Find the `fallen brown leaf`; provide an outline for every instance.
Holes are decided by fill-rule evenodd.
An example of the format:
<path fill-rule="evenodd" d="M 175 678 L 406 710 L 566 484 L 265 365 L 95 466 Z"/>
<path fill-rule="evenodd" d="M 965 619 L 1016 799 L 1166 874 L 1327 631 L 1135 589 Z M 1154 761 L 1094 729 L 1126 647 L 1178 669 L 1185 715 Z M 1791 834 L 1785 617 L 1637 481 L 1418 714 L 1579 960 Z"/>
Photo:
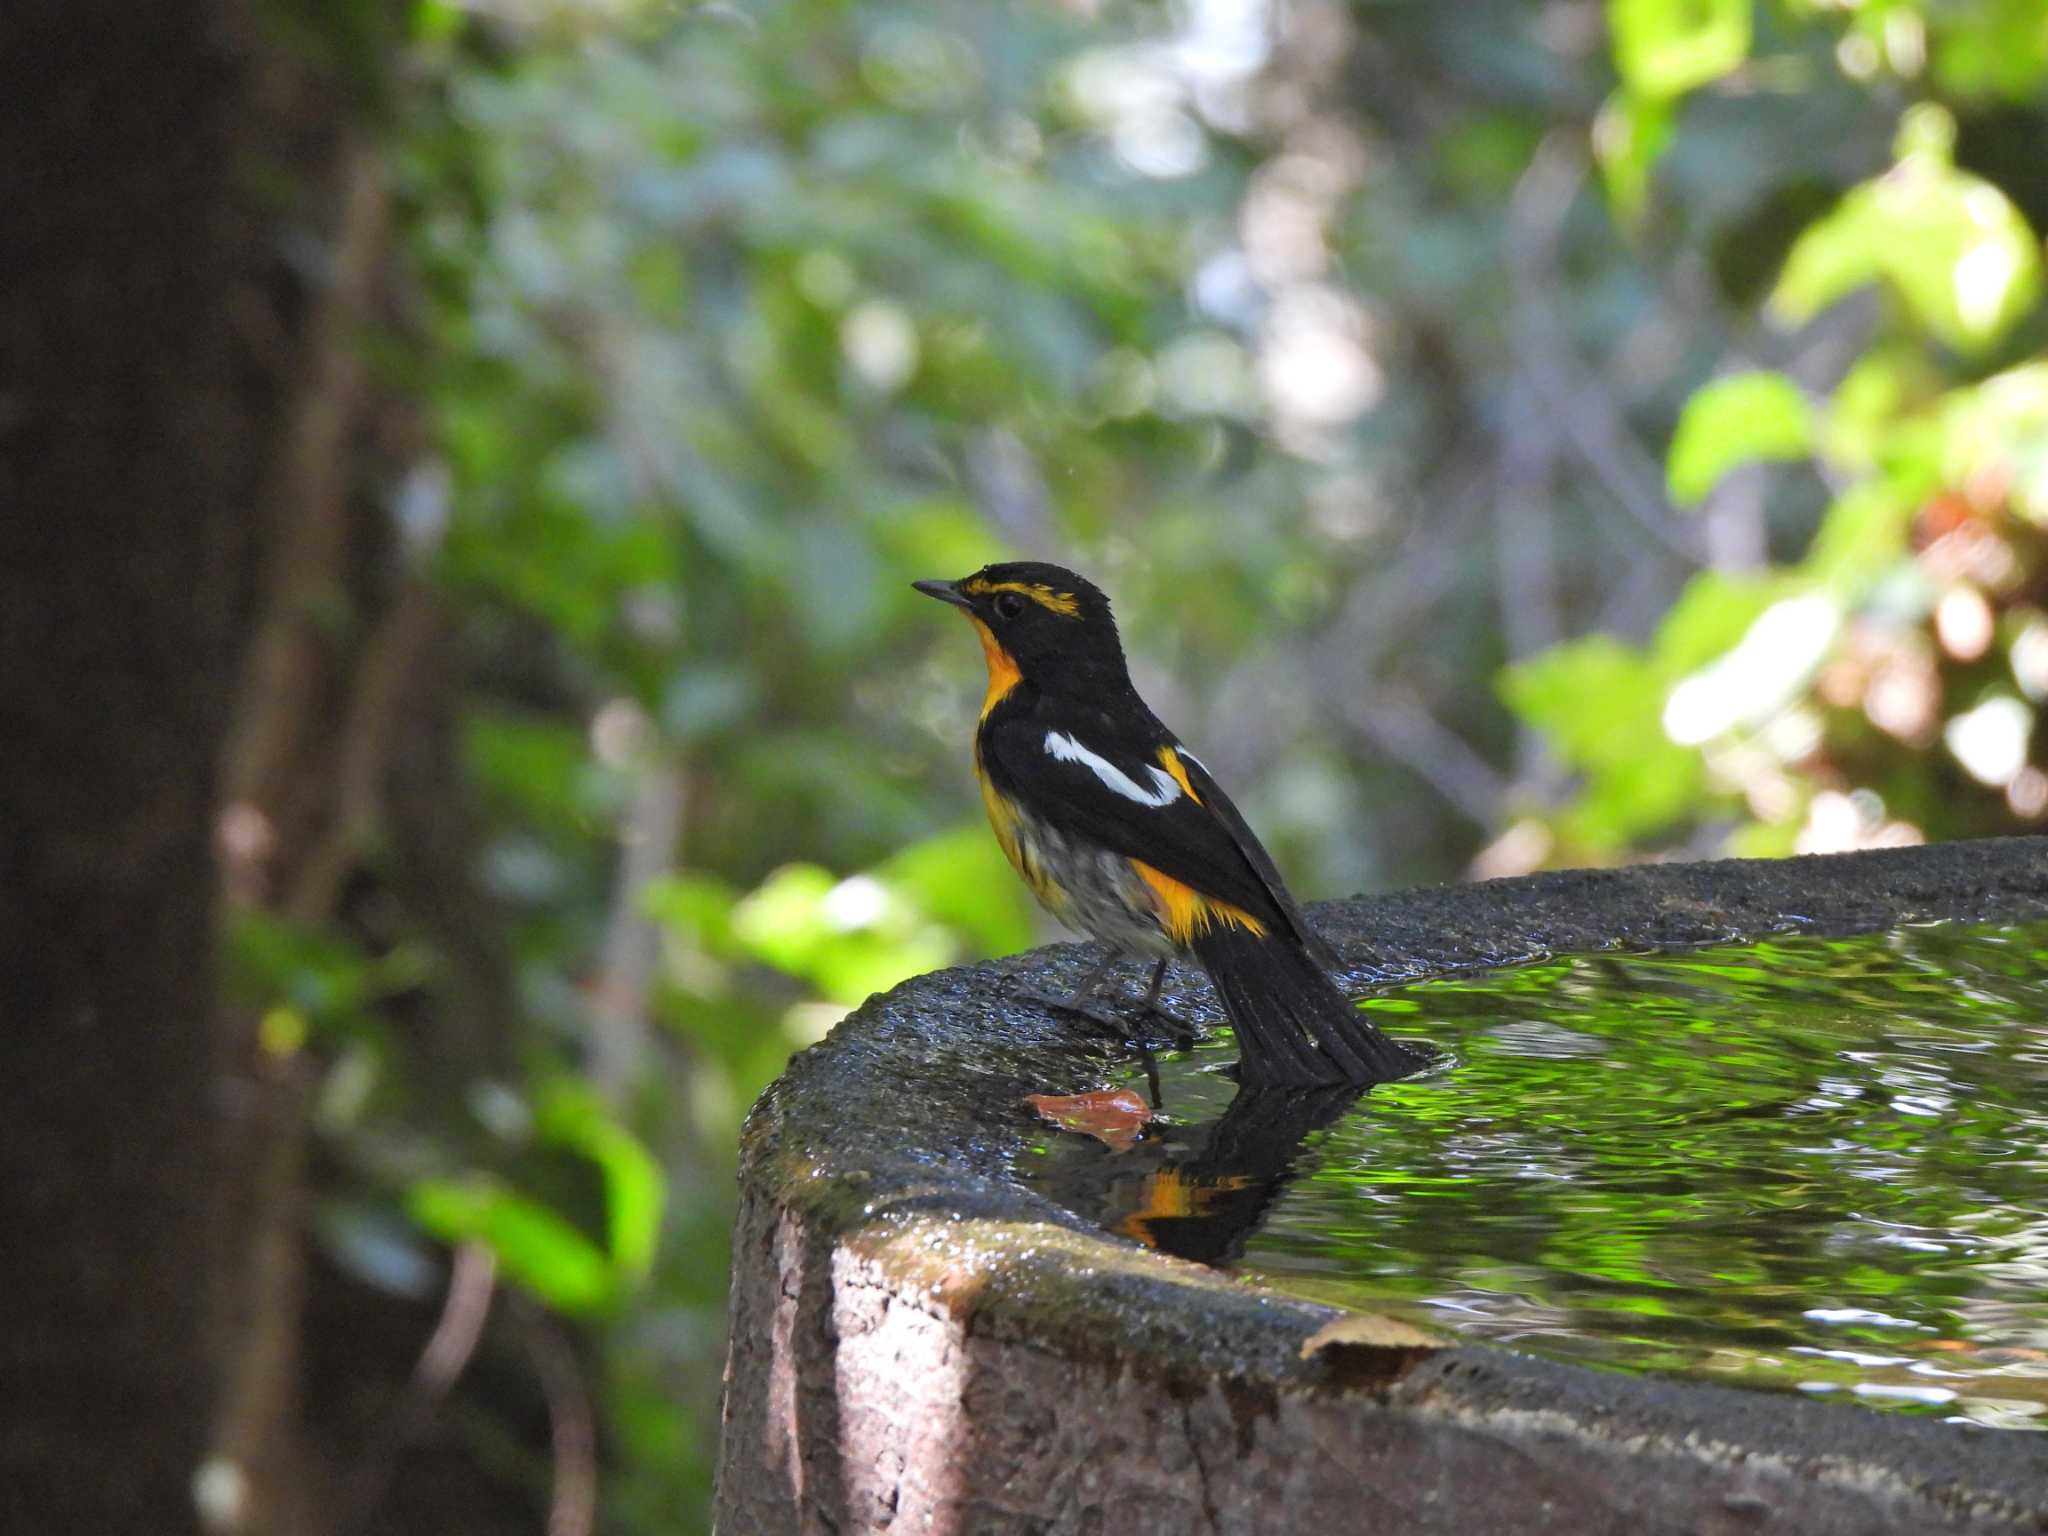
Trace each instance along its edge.
<path fill-rule="evenodd" d="M 1135 1143 L 1143 1126 L 1152 1118 L 1152 1110 L 1140 1094 L 1126 1088 L 1065 1096 L 1029 1095 L 1025 1100 L 1041 1117 L 1064 1129 L 1092 1136 L 1115 1151 L 1128 1151 Z"/>

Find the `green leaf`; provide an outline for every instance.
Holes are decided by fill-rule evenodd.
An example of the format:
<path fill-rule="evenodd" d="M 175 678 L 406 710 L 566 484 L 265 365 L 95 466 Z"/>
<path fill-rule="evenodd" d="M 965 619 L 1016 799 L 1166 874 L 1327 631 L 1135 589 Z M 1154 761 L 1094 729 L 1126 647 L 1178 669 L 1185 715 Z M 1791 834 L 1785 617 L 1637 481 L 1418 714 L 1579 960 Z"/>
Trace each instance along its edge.
<path fill-rule="evenodd" d="M 559 1081 L 549 1089 L 538 1110 L 535 1122 L 541 1139 L 582 1152 L 600 1167 L 605 1181 L 608 1238 L 612 1260 L 621 1274 L 636 1279 L 645 1276 L 653 1261 L 666 1195 L 666 1181 L 658 1164 L 643 1144 L 610 1114 L 592 1092 L 575 1082 Z"/>
<path fill-rule="evenodd" d="M 1671 140 L 1675 118 L 1668 100 L 1621 90 L 1610 96 L 1594 121 L 1592 141 L 1610 204 L 1623 225 L 1632 225 L 1640 216 L 1647 198 L 1654 167 Z"/>
<path fill-rule="evenodd" d="M 1911 341 L 1877 345 L 1855 360 L 1836 387 L 1817 430 L 1818 452 L 1839 469 L 1862 472 L 1897 460 L 1902 430 L 1912 425 L 1917 411 L 1923 436 L 1929 424 L 1921 406 L 1940 393 L 1945 377 L 1925 348 Z"/>
<path fill-rule="evenodd" d="M 1751 0 L 1609 0 L 1608 16 L 1617 70 L 1631 91 L 1652 99 L 1675 97 L 1718 78 L 1741 64 L 1748 54 L 1751 37 Z"/>
<path fill-rule="evenodd" d="M 418 0 L 412 10 L 412 30 L 414 41 L 421 43 L 442 43 L 453 37 L 460 31 L 465 19 L 465 8 L 451 0 Z"/>
<path fill-rule="evenodd" d="M 738 896 L 726 882 L 702 874 L 661 876 L 643 887 L 636 902 L 641 912 L 661 926 L 717 955 L 729 953 L 733 945 L 731 918 Z"/>
<path fill-rule="evenodd" d="M 833 931 L 824 911 L 825 899 L 839 882 L 828 870 L 812 864 L 790 864 L 771 873 L 759 887 L 741 899 L 732 912 L 731 932 L 748 953 L 792 974 L 806 975 Z"/>
<path fill-rule="evenodd" d="M 2048 526 L 2048 362 L 2032 362 L 1987 378 L 1973 388 L 1954 392 L 1943 404 L 1941 415 L 1941 478 L 1954 486 L 1989 477 L 2006 486 L 2011 510 L 2038 526 Z"/>
<path fill-rule="evenodd" d="M 1888 174 L 1857 186 L 1795 243 L 1770 303 L 1782 319 L 1802 323 L 1846 293 L 1880 280 L 1898 294 L 1916 323 L 1945 343 L 1962 351 L 1979 351 L 1998 339 L 2039 298 L 2042 276 L 2039 245 L 2023 216 L 1995 185 L 1956 169 L 1936 150 L 1922 147 L 1907 154 Z"/>
<path fill-rule="evenodd" d="M 946 965 L 959 957 L 953 937 L 926 917 L 896 884 L 873 874 L 857 874 L 841 881 L 814 865 L 789 865 L 775 872 L 733 909 L 732 934 L 743 952 L 807 981 L 827 999 L 851 1005 L 915 975 Z"/>
<path fill-rule="evenodd" d="M 1650 649 L 1657 677 L 1667 686 L 1733 648 L 1771 604 L 1795 593 L 1792 584 L 1780 575 L 1737 576 L 1710 571 L 1694 575 L 1659 625 Z"/>
<path fill-rule="evenodd" d="M 1740 579 L 1709 572 L 1692 579 L 1645 650 L 1637 650 L 1610 636 L 1596 635 L 1555 647 L 1510 668 L 1502 676 L 1501 693 L 1515 713 L 1542 730 L 1567 764 L 1585 775 L 1585 787 L 1559 826 L 1568 837 L 1591 849 L 1618 853 L 1699 810 L 1708 791 L 1703 760 L 1697 750 L 1673 742 L 1665 731 L 1665 708 L 1675 685 L 1738 645 L 1764 611 L 1788 589 L 1784 578 Z"/>
<path fill-rule="evenodd" d="M 1908 535 L 1921 500 L 1884 479 L 1872 479 L 1849 488 L 1828 508 L 1801 568 L 1845 604 L 1859 601 L 1873 585 L 1911 558 Z"/>
<path fill-rule="evenodd" d="M 1947 22 L 1937 28 L 1932 72 L 1948 97 L 1966 99 L 1997 93 L 2016 103 L 2035 99 L 2048 75 L 2048 18 L 2037 0 L 1979 0 L 1976 4 L 1946 8 L 1952 14 L 1932 13 L 1928 19 Z"/>
<path fill-rule="evenodd" d="M 977 821 L 923 841 L 894 855 L 876 873 L 930 916 L 970 935 L 984 955 L 1008 954 L 1032 945 L 1035 933 L 1028 897 L 984 823 Z"/>
<path fill-rule="evenodd" d="M 1553 648 L 1508 669 L 1502 679 L 1502 695 L 1519 716 L 1542 729 L 1563 758 L 1587 777 L 1584 790 L 1566 820 L 1567 832 L 1590 847 L 1615 852 L 1677 820 L 1702 792 L 1703 772 L 1697 753 L 1671 745 L 1660 728 L 1667 683 L 1646 656 L 1611 637 L 1597 635 Z"/>
<path fill-rule="evenodd" d="M 1698 503 L 1726 473 L 1744 464 L 1760 460 L 1799 459 L 1811 450 L 1814 438 L 1813 414 L 1799 388 L 1781 373 L 1762 371 L 1716 379 L 1691 395 L 1679 418 L 1667 461 L 1667 485 L 1674 501 L 1684 506 Z"/>
<path fill-rule="evenodd" d="M 507 1276 L 559 1312 L 582 1315 L 608 1309 L 617 1298 L 617 1276 L 605 1255 L 562 1216 L 535 1201 L 509 1191 L 483 1175 L 461 1180 L 423 1179 L 412 1185 L 407 1202 L 409 1213 L 422 1228 L 449 1243 L 476 1242 L 490 1250 Z"/>

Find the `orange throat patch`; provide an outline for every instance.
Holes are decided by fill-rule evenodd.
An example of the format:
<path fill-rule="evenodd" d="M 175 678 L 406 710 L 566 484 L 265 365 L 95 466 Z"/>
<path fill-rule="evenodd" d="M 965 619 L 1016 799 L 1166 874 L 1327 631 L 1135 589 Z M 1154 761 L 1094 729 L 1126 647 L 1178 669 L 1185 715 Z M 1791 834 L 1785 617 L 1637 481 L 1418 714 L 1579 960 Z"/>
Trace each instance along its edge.
<path fill-rule="evenodd" d="M 984 699 L 980 718 L 984 720 L 1021 679 L 1021 672 L 1016 662 L 983 621 L 970 615 L 970 619 L 982 644 L 988 672 L 988 687 Z"/>

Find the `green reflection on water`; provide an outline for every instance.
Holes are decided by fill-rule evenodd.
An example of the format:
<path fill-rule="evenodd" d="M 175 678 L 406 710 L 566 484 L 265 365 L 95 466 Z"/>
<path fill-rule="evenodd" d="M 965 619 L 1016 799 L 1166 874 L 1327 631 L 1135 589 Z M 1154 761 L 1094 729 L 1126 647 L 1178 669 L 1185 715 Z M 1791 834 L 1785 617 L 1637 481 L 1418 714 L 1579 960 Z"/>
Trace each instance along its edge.
<path fill-rule="evenodd" d="M 1449 1049 L 1453 1063 L 1423 1078 L 1378 1088 L 1310 1148 L 1235 1267 L 1285 1290 L 1362 1309 L 1393 1312 L 1515 1347 L 1609 1366 L 1674 1370 L 1825 1393 L 2004 1427 L 2048 1428 L 2048 927 L 1991 930 L 1944 926 L 1832 941 L 1796 938 L 1682 954 L 1573 956 L 1509 971 L 1411 984 L 1361 1003 L 1386 1029 Z M 1209 1070 L 1234 1049 L 1222 1042 L 1162 1066 L 1166 1106 L 1182 1125 L 1220 1114 L 1233 1089 Z"/>

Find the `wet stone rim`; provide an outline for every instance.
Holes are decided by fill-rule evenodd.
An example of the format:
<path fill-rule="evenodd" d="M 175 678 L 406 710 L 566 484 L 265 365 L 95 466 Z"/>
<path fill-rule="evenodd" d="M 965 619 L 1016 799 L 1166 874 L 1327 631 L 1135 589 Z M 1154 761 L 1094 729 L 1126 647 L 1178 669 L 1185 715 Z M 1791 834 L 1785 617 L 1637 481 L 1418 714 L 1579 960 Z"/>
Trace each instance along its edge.
<path fill-rule="evenodd" d="M 1076 1049 L 1073 1027 L 1009 996 L 1016 990 L 1064 991 L 1094 952 L 1067 945 L 916 979 L 868 1002 L 763 1095 L 744 1131 L 717 1507 L 722 1532 L 1146 1532 L 1319 1530 L 1448 1533 L 2048 1531 L 2048 1434 L 1978 1430 L 1770 1393 L 1561 1365 L 1486 1347 L 1328 1349 L 1302 1360 L 1301 1344 L 1339 1313 L 1161 1255 L 1095 1228 L 1019 1184 L 1009 1169 L 1034 1125 L 1023 1096 L 1099 1088 L 1111 1047 Z M 1341 957 L 1352 990 L 1578 950 L 1685 947 L 1793 932 L 1842 935 L 1917 921 L 2020 921 L 2048 916 L 2048 838 L 2011 838 L 1828 857 L 1580 871 L 1326 903 L 1310 911 Z M 1207 1028 L 1221 1019 L 1200 973 L 1176 970 L 1174 1007 Z"/>

